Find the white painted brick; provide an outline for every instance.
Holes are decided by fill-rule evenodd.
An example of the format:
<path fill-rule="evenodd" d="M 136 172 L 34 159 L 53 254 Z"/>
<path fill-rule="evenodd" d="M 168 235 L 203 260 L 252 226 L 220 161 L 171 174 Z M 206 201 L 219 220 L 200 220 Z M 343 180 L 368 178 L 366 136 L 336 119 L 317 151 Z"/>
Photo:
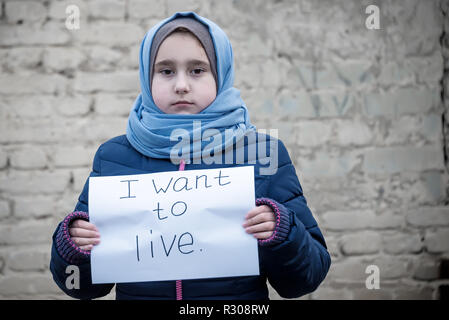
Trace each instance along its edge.
<path fill-rule="evenodd" d="M 44 171 L 13 171 L 6 173 L 0 171 L 0 191 L 13 194 L 21 194 L 25 193 L 30 194 L 46 193 L 50 194 L 62 192 L 69 184 L 70 174 L 68 171 L 57 170 L 52 172 Z"/>
<path fill-rule="evenodd" d="M 446 180 L 443 174 L 438 170 L 431 170 L 423 172 L 409 172 L 403 171 L 399 174 L 392 175 L 388 172 L 380 173 L 376 173 L 376 176 L 380 176 L 382 181 L 375 184 L 374 189 L 369 185 L 365 186 L 369 190 L 373 190 L 368 193 L 368 198 L 372 194 L 371 198 L 376 201 L 377 205 L 382 204 L 384 209 L 390 210 L 397 207 L 404 206 L 403 212 L 405 216 L 408 212 L 409 208 L 420 206 L 428 206 L 429 202 L 441 201 L 445 196 Z"/>
<path fill-rule="evenodd" d="M 337 120 L 333 122 L 334 126 L 334 131 L 336 135 L 336 140 L 338 145 L 345 146 L 355 146 L 368 145 L 373 139 L 373 135 L 372 131 L 368 125 L 360 121 L 349 120 Z"/>
<path fill-rule="evenodd" d="M 405 220 L 402 214 L 401 213 L 389 212 L 389 210 L 382 209 L 380 214 L 377 214 L 375 219 L 372 221 L 371 225 L 373 229 L 398 229 L 403 227 L 405 223 L 404 220 Z"/>
<path fill-rule="evenodd" d="M 97 148 L 90 147 L 78 145 L 72 146 L 63 146 L 54 148 L 51 155 L 53 164 L 58 167 L 88 166 L 92 167 L 91 166 L 95 152 Z"/>
<path fill-rule="evenodd" d="M 42 141 L 49 142 L 53 141 L 44 129 L 47 128 L 53 124 L 51 120 L 46 119 L 41 122 L 37 122 L 29 119 L 23 119 L 11 118 L 6 122 L 4 121 L 0 127 L 0 142 L 5 143 L 29 142 L 33 142 Z M 25 126 L 29 130 L 22 130 Z M 39 132 L 39 135 L 36 135 L 36 132 Z"/>
<path fill-rule="evenodd" d="M 142 40 L 145 33 L 141 27 L 135 24 L 104 21 L 97 21 L 94 23 L 86 23 L 72 35 L 77 43 L 111 46 L 122 46 L 120 47 L 138 46 Z"/>
<path fill-rule="evenodd" d="M 329 211 L 324 213 L 320 216 L 321 224 L 325 229 L 332 230 L 353 230 L 369 228 L 372 226 L 373 222 L 376 218 L 376 214 L 370 210 L 347 210 L 343 211 Z"/>
<path fill-rule="evenodd" d="M 100 93 L 95 96 L 95 112 L 100 115 L 109 116 L 125 116 L 129 115 L 129 111 L 134 102 L 135 97 L 122 97 L 111 94 L 104 94 Z"/>
<path fill-rule="evenodd" d="M 124 18 L 125 14 L 125 0 L 98 0 L 96 1 L 89 1 L 87 4 L 88 13 L 90 17 L 95 18 L 102 18 L 113 19 Z"/>
<path fill-rule="evenodd" d="M 138 46 L 134 46 L 130 48 L 128 54 L 125 55 L 120 62 L 120 64 L 132 69 L 138 69 L 139 65 L 139 53 L 140 49 Z"/>
<path fill-rule="evenodd" d="M 304 117 L 314 117 L 315 113 L 314 106 L 312 100 L 312 96 L 306 92 L 302 91 L 301 92 L 289 93 L 280 95 L 279 100 L 279 113 L 286 116 L 293 115 L 300 115 Z"/>
<path fill-rule="evenodd" d="M 387 62 L 382 64 L 380 68 L 380 73 L 378 77 L 378 81 L 382 84 L 386 85 L 409 84 L 413 82 L 415 77 L 412 69 L 406 66 L 405 66 L 403 62 Z"/>
<path fill-rule="evenodd" d="M 288 83 L 292 88 L 299 87 L 303 87 L 311 89 L 334 88 L 344 88 L 346 85 L 345 81 L 339 76 L 336 70 L 333 66 L 327 64 L 325 65 L 315 65 L 303 64 L 296 66 L 288 72 L 288 78 L 294 80 Z"/>
<path fill-rule="evenodd" d="M 430 258 L 420 258 L 416 259 L 415 263 L 414 263 L 413 278 L 419 280 L 424 280 L 426 281 L 439 279 L 440 275 L 440 264 L 437 258 L 433 258 L 429 257 Z"/>
<path fill-rule="evenodd" d="M 107 92 L 134 92 L 138 93 L 139 87 L 139 78 L 137 72 L 123 71 L 108 73 L 92 73 L 78 72 L 74 81 L 74 90 L 82 92 L 104 91 Z"/>
<path fill-rule="evenodd" d="M 0 28 L 0 45 L 8 46 L 17 45 L 35 45 L 39 44 L 46 45 L 65 45 L 69 43 L 71 39 L 71 37 L 64 25 L 51 23 L 48 23 L 39 28 L 34 28 L 28 25 L 12 26 L 7 25 Z"/>
<path fill-rule="evenodd" d="M 285 77 L 287 66 L 283 61 L 272 60 L 267 59 L 263 57 L 260 64 L 261 68 L 261 86 L 271 88 L 275 87 L 280 87 L 282 84 L 287 82 Z"/>
<path fill-rule="evenodd" d="M 439 89 L 435 88 L 428 89 L 422 88 L 403 88 L 396 90 L 380 94 L 378 93 L 368 93 L 364 95 L 364 110 L 367 115 L 372 116 L 393 116 L 416 113 L 423 113 L 439 105 L 441 99 Z"/>
<path fill-rule="evenodd" d="M 60 293 L 61 291 L 57 286 L 53 280 L 51 274 L 29 274 L 25 275 L 17 274 L 12 274 L 10 275 L 1 275 L 0 280 L 1 294 L 10 297 L 23 294 L 26 295 L 36 295 L 48 293 Z"/>
<path fill-rule="evenodd" d="M 9 269 L 15 271 L 43 271 L 49 268 L 49 262 L 50 258 L 48 249 L 46 250 L 34 248 L 29 248 L 27 249 L 21 249 L 12 251 L 7 258 L 6 264 Z"/>
<path fill-rule="evenodd" d="M 393 234 L 383 235 L 382 240 L 382 246 L 385 252 L 389 254 L 398 254 L 417 253 L 422 250 L 422 243 L 421 238 L 418 234 L 396 233 Z"/>
<path fill-rule="evenodd" d="M 361 160 L 356 152 L 349 152 L 342 155 L 334 155 L 330 153 L 324 152 L 316 152 L 314 157 L 312 159 L 306 158 L 299 158 L 297 161 L 299 170 L 305 175 L 316 177 L 339 177 L 344 176 L 350 173 L 356 166 L 360 164 Z"/>
<path fill-rule="evenodd" d="M 92 100 L 89 96 L 81 95 L 76 95 L 72 96 L 66 96 L 59 98 L 55 108 L 60 115 L 65 116 L 73 117 L 74 116 L 81 116 L 85 115 L 90 111 Z"/>
<path fill-rule="evenodd" d="M 70 143 L 77 142 L 86 143 L 86 130 L 90 129 L 87 125 L 88 122 L 86 118 L 79 118 L 75 121 L 67 117 L 68 118 L 60 118 L 56 119 L 52 118 L 41 118 L 37 121 L 28 118 L 22 119 L 11 119 L 0 127 L 0 142 L 15 143 L 22 143 L 37 142 L 45 143 L 70 142 Z M 28 130 L 22 130 L 25 126 Z M 97 141 L 100 139 L 95 139 L 92 141 Z M 96 138 L 91 136 L 89 137 Z"/>
<path fill-rule="evenodd" d="M 47 164 L 47 156 L 44 150 L 41 148 L 33 146 L 23 146 L 16 149 L 11 152 L 10 157 L 10 163 L 12 168 L 19 169 L 44 169 Z"/>
<path fill-rule="evenodd" d="M 10 216 L 10 206 L 8 202 L 9 201 L 1 200 L 0 201 L 0 220 L 4 218 L 6 218 Z"/>
<path fill-rule="evenodd" d="M 427 57 L 421 57 L 417 58 L 417 57 L 409 59 L 409 63 L 408 68 L 412 69 L 415 73 L 419 81 L 424 82 L 439 82 L 443 76 L 444 67 L 444 63 L 443 56 L 438 50 L 433 56 Z"/>
<path fill-rule="evenodd" d="M 382 137 L 378 140 L 387 145 L 398 144 L 416 144 L 426 142 L 433 143 L 442 139 L 442 124 L 441 115 L 433 114 L 427 115 L 406 115 L 394 121 L 392 121 L 386 132 L 386 137 Z"/>
<path fill-rule="evenodd" d="M 85 58 L 82 52 L 75 48 L 46 48 L 43 54 L 43 66 L 49 70 L 60 71 L 70 69 L 77 69 L 82 62 Z"/>
<path fill-rule="evenodd" d="M 16 71 L 25 69 L 26 70 L 37 67 L 41 61 L 42 57 L 43 49 L 36 47 L 20 47 L 16 48 L 12 48 L 4 50 L 6 54 L 2 61 L 3 66 L 8 70 L 12 71 Z"/>
<path fill-rule="evenodd" d="M 354 108 L 355 104 L 355 98 L 353 94 L 347 91 L 338 91 L 336 92 L 329 92 L 317 93 L 313 98 L 318 109 L 316 116 L 321 117 L 334 117 L 343 116 L 347 114 Z"/>
<path fill-rule="evenodd" d="M 375 149 L 367 150 L 364 155 L 363 168 L 364 172 L 369 173 L 393 173 L 405 171 L 421 171 L 433 169 L 444 169 L 444 160 L 441 152 L 441 148 L 437 146 L 409 147 L 404 147 L 399 147 L 377 148 Z"/>
<path fill-rule="evenodd" d="M 135 19 L 154 18 L 154 17 L 162 19 L 166 16 L 165 13 L 165 7 L 166 1 L 160 0 L 128 0 L 128 15 L 131 19 Z"/>
<path fill-rule="evenodd" d="M 368 231 L 354 233 L 343 236 L 341 242 L 341 250 L 344 255 L 354 255 L 373 254 L 379 252 L 381 244 L 381 237 L 378 232 Z"/>
<path fill-rule="evenodd" d="M 342 79 L 339 75 L 337 70 L 334 66 L 328 65 L 324 65 L 318 66 L 313 67 L 305 73 L 307 78 L 306 82 L 307 82 L 309 88 L 316 88 L 320 89 L 327 88 L 325 89 L 339 87 L 344 88 L 347 84 L 347 80 Z M 308 69 L 308 67 L 305 68 Z"/>
<path fill-rule="evenodd" d="M 58 99 L 52 95 L 41 95 L 30 95 L 18 96 L 4 97 L 4 107 L 0 108 L 0 112 L 4 119 L 9 119 L 13 118 L 19 121 L 22 119 L 27 119 L 30 121 L 39 119 L 43 118 L 47 118 L 51 117 L 54 111 L 54 107 L 57 103 Z"/>
<path fill-rule="evenodd" d="M 331 126 L 329 123 L 319 120 L 314 121 L 300 121 L 297 126 L 298 130 L 297 139 L 297 144 L 301 146 L 310 146 L 308 147 L 319 146 L 325 144 L 331 137 Z"/>
<path fill-rule="evenodd" d="M 254 74 L 258 74 L 262 75 L 262 68 L 261 64 L 254 61 L 236 61 L 235 83 L 236 87 L 255 88 L 262 86 L 262 77 L 253 77 Z"/>
<path fill-rule="evenodd" d="M 49 6 L 48 14 L 50 18 L 57 20 L 66 20 L 69 15 L 66 12 L 67 6 L 74 5 L 78 7 L 80 14 L 80 20 L 86 20 L 88 16 L 88 13 L 86 1 L 82 0 L 64 0 L 60 1 L 50 1 Z M 81 22 L 81 28 L 83 23 Z"/>
<path fill-rule="evenodd" d="M 260 121 L 264 124 L 258 126 L 266 129 L 270 127 L 266 124 L 268 121 L 275 122 L 278 120 L 282 120 L 285 118 L 277 118 L 273 117 L 273 113 L 275 108 L 275 90 L 267 88 L 266 89 L 256 88 L 249 89 L 247 88 L 242 88 L 241 93 L 242 98 L 243 98 L 248 109 L 252 115 L 251 117 L 255 122 Z M 277 126 L 272 128 L 278 128 Z"/>
<path fill-rule="evenodd" d="M 168 15 L 171 15 L 179 11 L 198 11 L 204 3 L 204 2 L 197 0 L 168 0 L 166 1 L 167 11 Z"/>
<path fill-rule="evenodd" d="M 0 169 L 2 169 L 6 167 L 8 162 L 8 155 L 5 149 L 1 148 L 0 149 Z"/>
<path fill-rule="evenodd" d="M 425 240 L 425 244 L 428 251 L 428 252 L 433 253 L 438 253 L 445 252 L 449 251 L 449 228 L 441 228 L 434 231 L 431 229 L 426 231 Z"/>
<path fill-rule="evenodd" d="M 84 132 L 84 138 L 90 141 L 105 141 L 115 136 L 121 135 L 125 134 L 126 130 L 127 122 L 127 118 L 107 117 L 109 118 L 103 118 L 93 119 L 85 124 L 83 132 Z"/>
<path fill-rule="evenodd" d="M 422 194 L 424 198 L 429 200 L 434 203 L 440 203 L 446 197 L 446 192 L 447 178 L 443 172 L 435 170 L 431 171 L 427 171 L 421 174 L 423 179 L 422 183 L 422 187 L 424 190 Z"/>
<path fill-rule="evenodd" d="M 122 57 L 122 53 L 118 50 L 103 47 L 99 46 L 94 46 L 87 49 L 87 53 L 88 57 L 87 64 L 88 68 L 93 71 L 105 71 L 112 70 L 116 69 L 116 65 L 121 63 L 118 62 Z M 136 62 L 138 62 L 138 54 L 136 57 Z"/>
<path fill-rule="evenodd" d="M 328 280 L 334 279 L 338 279 L 342 281 L 362 283 L 364 284 L 366 277 L 368 276 L 365 272 L 367 266 L 368 266 L 374 263 L 372 261 L 362 257 L 356 256 L 352 256 L 340 262 L 333 263 L 329 271 L 327 276 Z"/>
<path fill-rule="evenodd" d="M 407 257 L 393 256 L 382 256 L 372 260 L 372 264 L 376 265 L 379 267 L 381 282 L 383 278 L 384 280 L 392 279 L 398 279 L 405 276 L 408 276 L 410 272 L 410 268 L 411 262 Z"/>
<path fill-rule="evenodd" d="M 326 92 L 309 94 L 305 92 L 299 91 L 301 92 L 289 94 L 287 93 L 280 95 L 279 102 L 279 111 L 281 115 L 294 116 L 304 118 L 312 118 L 335 117 L 343 116 L 349 112 L 354 106 L 354 96 L 348 92 Z"/>
<path fill-rule="evenodd" d="M 22 219 L 44 218 L 47 217 L 55 216 L 57 209 L 57 202 L 54 197 L 50 196 L 44 196 L 40 195 L 30 196 L 17 195 L 17 196 L 12 197 L 14 204 L 14 217 Z"/>
<path fill-rule="evenodd" d="M 263 58 L 268 59 L 272 54 L 274 49 L 273 46 L 274 46 L 273 39 L 269 38 L 264 38 L 258 34 L 248 34 L 246 41 L 234 41 L 232 44 L 233 48 L 234 56 L 238 58 L 242 58 L 246 60 L 254 58 Z M 282 67 L 283 73 L 287 74 L 287 70 L 283 68 L 287 68 L 285 58 L 283 61 L 276 59 L 275 62 L 275 66 Z M 269 77 L 268 73 L 266 76 Z"/>
<path fill-rule="evenodd" d="M 33 244 L 50 243 L 52 235 L 56 227 L 50 220 L 44 220 L 28 221 L 10 223 L 3 223 L 0 227 L 0 244 L 6 244 L 10 245 L 14 244 Z"/>
<path fill-rule="evenodd" d="M 29 93 L 30 94 L 52 94 L 61 92 L 65 90 L 66 80 L 65 78 L 59 75 L 53 74 L 52 75 L 28 73 L 22 73 L 18 74 L 0 74 L 0 94 L 11 94 L 20 95 Z"/>
<path fill-rule="evenodd" d="M 422 207 L 408 210 L 406 218 L 407 221 L 410 225 L 418 227 L 428 227 L 445 226 L 449 226 L 449 207 L 445 206 L 441 206 L 433 207 L 425 206 L 427 207 Z"/>
<path fill-rule="evenodd" d="M 27 22 L 43 22 L 45 19 L 47 14 L 47 10 L 43 4 L 39 2 L 35 1 L 5 1 L 5 7 L 6 19 L 8 23 Z"/>
<path fill-rule="evenodd" d="M 358 61 L 349 61 L 343 64 L 338 63 L 335 67 L 339 76 L 344 83 L 348 86 L 355 86 L 359 85 L 363 83 L 368 83 L 374 80 L 374 76 L 371 70 L 372 62 L 366 61 L 361 61 L 363 60 Z"/>

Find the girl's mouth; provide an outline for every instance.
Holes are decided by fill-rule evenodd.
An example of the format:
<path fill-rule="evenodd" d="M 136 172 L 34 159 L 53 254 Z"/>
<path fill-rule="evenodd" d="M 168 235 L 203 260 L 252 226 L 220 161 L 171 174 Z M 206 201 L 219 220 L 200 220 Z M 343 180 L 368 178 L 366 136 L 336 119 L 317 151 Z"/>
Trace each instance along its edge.
<path fill-rule="evenodd" d="M 192 105 L 193 103 L 186 101 L 178 101 L 176 102 L 172 105 L 179 107 L 187 107 Z"/>

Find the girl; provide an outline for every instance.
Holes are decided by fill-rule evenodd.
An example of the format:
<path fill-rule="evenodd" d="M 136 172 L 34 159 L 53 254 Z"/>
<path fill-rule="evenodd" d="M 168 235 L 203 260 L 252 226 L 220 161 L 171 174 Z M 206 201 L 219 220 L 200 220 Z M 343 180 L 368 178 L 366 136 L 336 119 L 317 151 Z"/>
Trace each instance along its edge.
<path fill-rule="evenodd" d="M 117 283 L 116 288 L 116 299 L 268 299 L 267 279 L 281 297 L 294 298 L 314 291 L 325 277 L 330 266 L 330 257 L 322 234 L 308 207 L 293 165 L 285 147 L 280 140 L 256 132 L 249 119 L 248 111 L 237 90 L 233 86 L 234 74 L 232 48 L 227 36 L 215 23 L 192 12 L 177 13 L 153 27 L 145 36 L 140 48 L 140 73 L 141 91 L 130 113 L 126 135 L 113 138 L 100 146 L 95 156 L 91 176 L 125 175 L 179 170 L 212 169 L 226 166 L 253 165 L 255 170 L 256 206 L 246 214 L 243 228 L 259 241 L 260 276 L 130 283 Z M 82 299 L 91 299 L 107 295 L 115 284 L 91 284 L 90 252 L 100 241 L 100 234 L 94 225 L 88 222 L 88 181 L 86 183 L 74 211 L 61 222 L 54 233 L 50 268 L 57 285 L 70 296 Z M 78 265 L 80 272 L 80 289 L 67 289 L 65 268 L 71 264 Z M 204 141 L 198 141 L 198 130 L 210 130 L 209 138 L 213 142 L 214 150 L 206 149 Z M 181 146 L 172 135 L 180 130 L 188 133 L 191 143 Z M 271 170 L 263 170 L 268 161 L 277 165 Z"/>

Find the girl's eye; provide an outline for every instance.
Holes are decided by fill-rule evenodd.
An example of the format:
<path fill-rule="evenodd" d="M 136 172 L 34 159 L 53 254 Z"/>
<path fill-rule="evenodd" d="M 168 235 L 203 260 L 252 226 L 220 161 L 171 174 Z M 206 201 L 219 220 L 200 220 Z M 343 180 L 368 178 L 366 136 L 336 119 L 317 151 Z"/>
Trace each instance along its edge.
<path fill-rule="evenodd" d="M 170 75 L 174 72 L 172 70 L 168 69 L 163 69 L 159 71 L 162 75 Z"/>
<path fill-rule="evenodd" d="M 202 69 L 203 68 L 196 68 L 192 70 L 192 73 L 195 75 L 199 75 L 206 70 Z"/>

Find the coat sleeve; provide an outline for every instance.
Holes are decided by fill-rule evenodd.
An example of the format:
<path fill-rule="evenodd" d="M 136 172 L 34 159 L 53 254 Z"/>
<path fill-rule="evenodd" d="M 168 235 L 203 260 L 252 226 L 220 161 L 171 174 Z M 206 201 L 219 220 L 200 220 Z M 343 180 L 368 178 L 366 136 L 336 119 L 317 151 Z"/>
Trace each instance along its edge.
<path fill-rule="evenodd" d="M 115 284 L 92 284 L 91 275 L 90 255 L 72 254 L 76 250 L 71 250 L 70 245 L 67 245 L 67 239 L 63 240 L 61 236 L 64 223 L 69 220 L 72 213 L 61 222 L 56 229 L 52 238 L 53 240 L 51 253 L 50 268 L 54 280 L 60 289 L 70 296 L 79 299 L 91 299 L 101 297 L 107 295 Z M 79 211 L 84 211 L 87 215 L 88 211 L 88 178 L 80 196 L 74 212 Z M 100 164 L 99 159 L 100 147 L 95 156 L 93 165 L 93 169 L 90 176 L 100 176 Z M 79 288 L 74 287 L 75 281 L 71 285 L 67 285 L 67 281 L 71 282 L 76 273 L 79 269 Z M 75 245 L 72 242 L 71 247 Z"/>
<path fill-rule="evenodd" d="M 266 246 L 259 246 L 259 251 L 261 262 L 261 272 L 265 273 L 272 287 L 284 298 L 295 298 L 314 291 L 324 279 L 329 269 L 331 261 L 324 238 L 308 206 L 295 170 L 287 151 L 282 142 L 278 139 L 278 157 L 279 165 L 275 174 L 270 177 L 269 186 L 267 197 L 271 199 L 288 218 L 290 226 L 285 238 L 281 242 Z"/>

